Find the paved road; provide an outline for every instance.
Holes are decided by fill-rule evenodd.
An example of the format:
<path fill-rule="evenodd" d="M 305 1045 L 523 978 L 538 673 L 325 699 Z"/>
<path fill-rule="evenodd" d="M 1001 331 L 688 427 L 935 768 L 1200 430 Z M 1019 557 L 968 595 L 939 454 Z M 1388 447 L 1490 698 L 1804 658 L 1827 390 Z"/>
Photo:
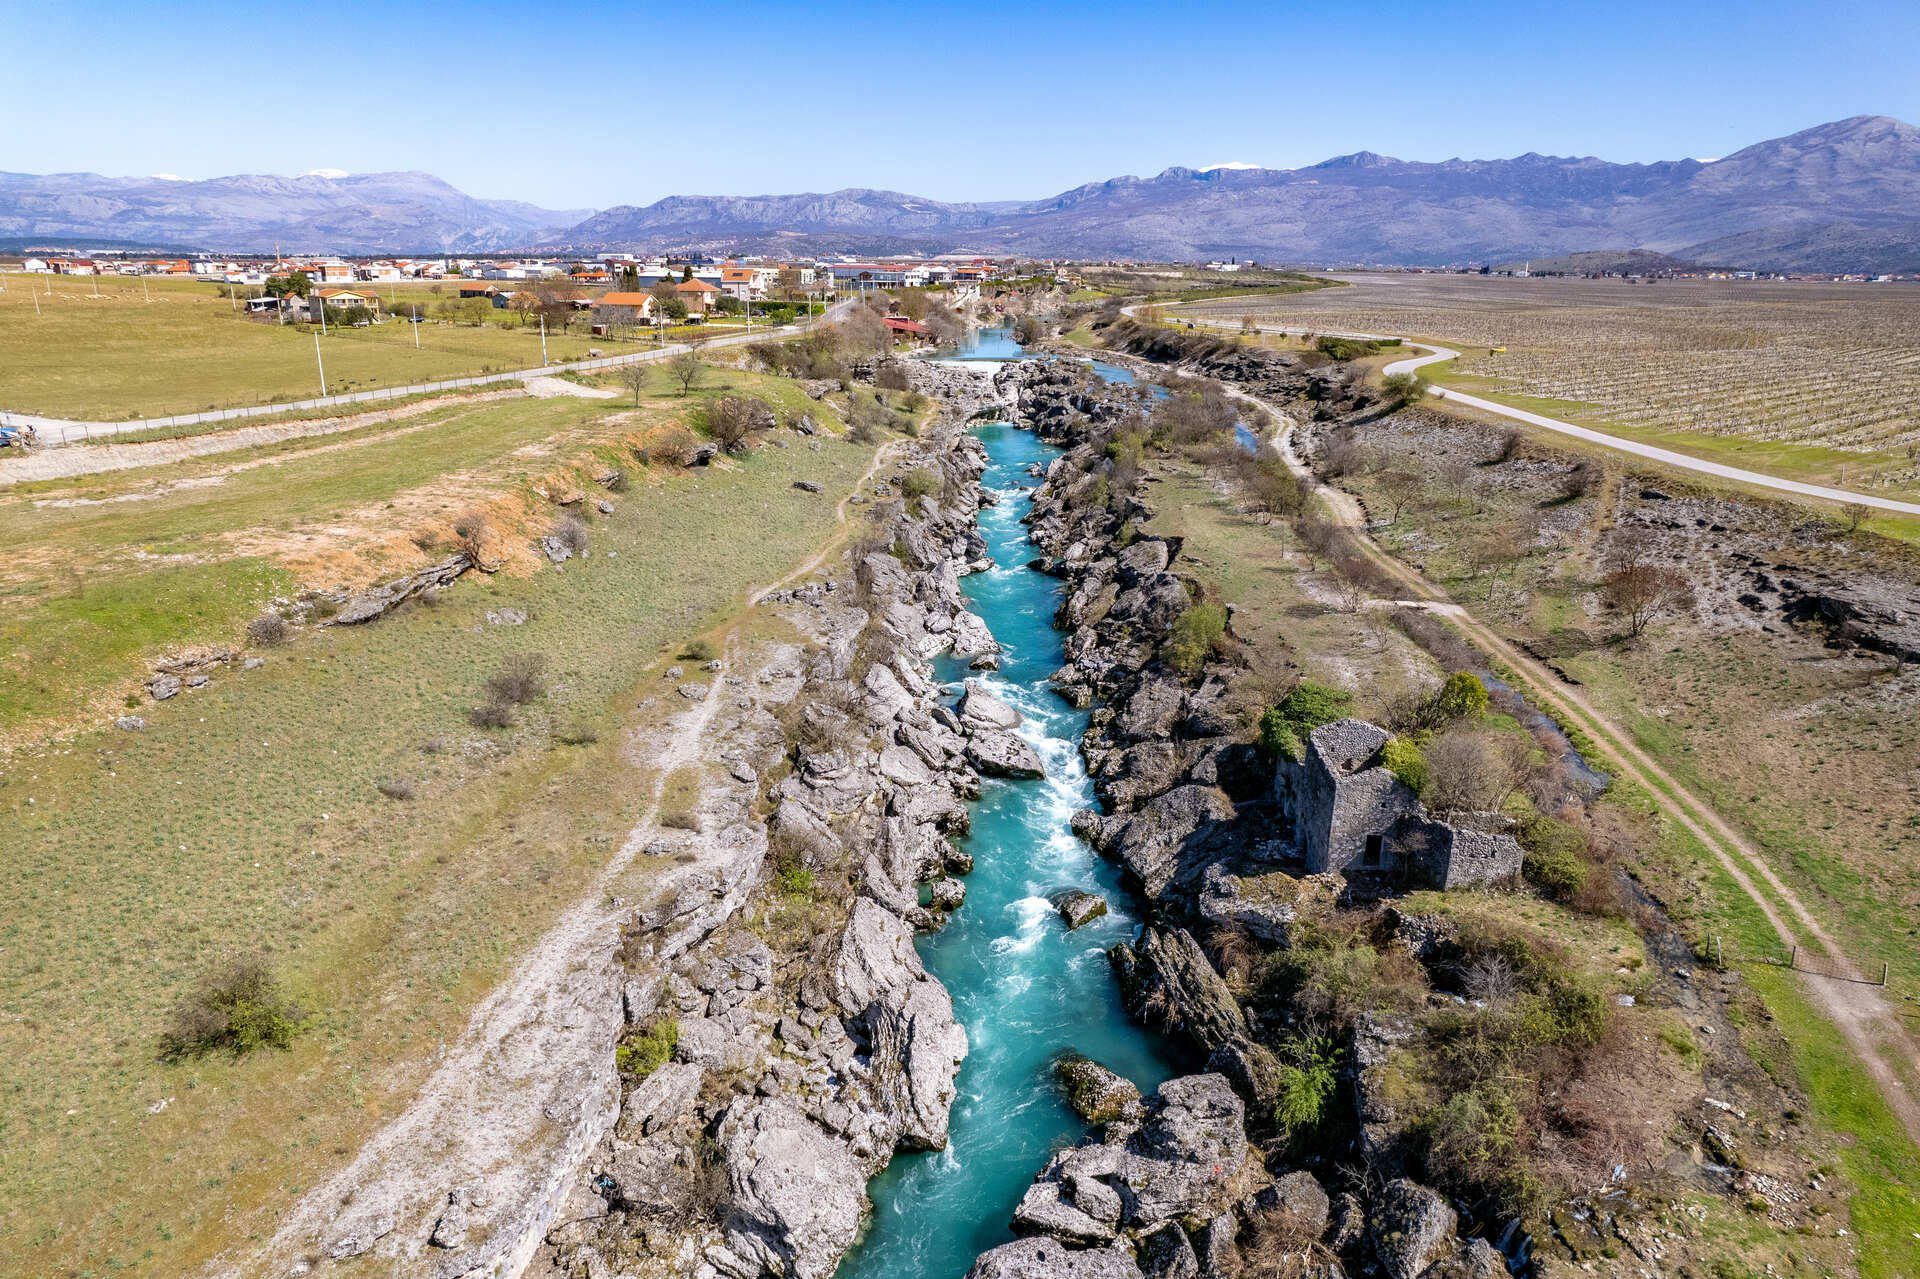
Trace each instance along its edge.
<path fill-rule="evenodd" d="M 349 405 L 375 403 L 414 396 L 552 376 L 564 372 L 589 372 L 664 359 L 694 348 L 685 344 L 673 344 L 626 354 L 502 373 L 288 402 L 118 422 L 100 422 L 53 418 L 0 410 L 0 425 L 33 426 L 41 447 L 57 446 L 158 428 L 191 426 Z M 804 333 L 810 325 L 798 324 L 778 328 L 770 327 L 704 342 L 698 349 L 712 349 Z M 814 323 L 828 322 L 842 317 L 858 299 L 846 299 L 828 308 Z"/>
<path fill-rule="evenodd" d="M 1676 468 L 1798 496 L 1845 504 L 1852 503 L 1906 515 L 1920 515 L 1919 503 L 1796 481 L 1708 461 L 1516 408 L 1456 390 L 1435 387 L 1430 390 L 1437 397 Z M 1366 340 L 1397 340 L 1429 354 L 1392 363 L 1383 370 L 1386 375 L 1413 371 L 1458 357 L 1458 350 L 1386 335 L 1261 325 L 1261 332 L 1295 335 L 1309 333 Z M 1192 322 L 1214 328 L 1240 330 L 1239 322 L 1194 317 Z M 1123 308 L 1130 315 L 1135 307 Z"/>

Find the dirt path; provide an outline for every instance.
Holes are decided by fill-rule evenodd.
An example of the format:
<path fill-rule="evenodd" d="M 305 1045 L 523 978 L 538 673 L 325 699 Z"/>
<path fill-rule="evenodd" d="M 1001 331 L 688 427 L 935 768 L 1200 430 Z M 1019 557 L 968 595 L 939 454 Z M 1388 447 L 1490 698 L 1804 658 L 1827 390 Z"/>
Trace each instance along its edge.
<path fill-rule="evenodd" d="M 1402 603 L 1444 616 L 1519 678 L 1537 705 L 1566 724 L 1576 725 L 1605 746 L 1622 775 L 1641 787 L 1661 809 L 1697 839 L 1763 913 L 1786 949 L 1805 944 L 1780 911 L 1782 905 L 1820 951 L 1857 980 L 1802 976 L 1802 986 L 1809 1000 L 1832 1020 L 1916 1145 L 1920 1145 L 1920 1104 L 1887 1055 L 1903 1063 L 1909 1077 L 1920 1078 L 1920 1050 L 1879 986 L 1866 984 L 1837 941 L 1773 868 L 1763 853 L 1635 743 L 1633 738 L 1541 663 L 1521 651 L 1371 539 L 1365 509 L 1353 495 L 1319 482 L 1293 448 L 1291 424 L 1277 434 L 1272 444 L 1295 473 L 1312 485 L 1335 521 L 1354 534 L 1364 554 L 1412 596 Z M 1290 419 L 1277 407 L 1228 387 L 1229 395 L 1266 409 L 1284 423 Z"/>
<path fill-rule="evenodd" d="M 633 906 L 614 894 L 638 855 L 666 835 L 659 822 L 667 784 L 677 770 L 697 764 L 713 743 L 714 719 L 730 698 L 723 691 L 726 674 L 741 664 L 740 643 L 729 633 L 718 670 L 707 679 L 709 694 L 672 718 L 670 732 L 643 761 L 655 773 L 646 808 L 586 892 L 476 1007 L 464 1029 L 405 1107 L 364 1144 L 354 1159 L 309 1190 L 283 1219 L 263 1251 L 213 1268 L 220 1275 L 254 1274 L 351 1241 L 382 1274 L 418 1271 L 428 1234 L 454 1192 L 480 1191 L 494 1204 L 511 1203 L 510 1215 L 495 1220 L 487 1273 L 518 1274 L 547 1230 L 535 1214 L 555 1201 L 575 1163 L 605 1135 L 618 1094 L 610 1049 L 621 1028 L 620 969 L 614 952 Z M 654 901 L 670 901 L 701 877 L 722 874 L 730 850 L 699 836 L 681 847 L 693 856 L 646 885 Z M 751 602 L 818 568 L 842 541 L 837 532 L 795 571 L 749 595 Z M 835 508 L 837 530 L 845 525 L 850 501 L 885 464 L 897 442 L 879 448 L 872 462 Z M 536 1185 L 528 1169 L 545 1177 Z"/>
<path fill-rule="evenodd" d="M 440 397 L 394 408 L 336 417 L 291 420 L 187 437 L 130 443 L 88 445 L 40 450 L 20 458 L 9 458 L 0 463 L 0 488 L 22 483 L 158 465 L 300 438 L 335 434 L 385 422 L 397 421 L 450 406 L 521 397 L 528 392 L 518 388 L 474 394 Z"/>
<path fill-rule="evenodd" d="M 816 571 L 841 545 L 839 536 L 835 536 L 825 543 L 817 553 L 781 579 L 750 594 L 747 601 L 751 605 L 757 605 L 774 592 Z M 852 500 L 883 467 L 897 450 L 901 442 L 896 440 L 885 443 L 876 452 L 874 458 L 850 490 L 835 506 L 836 525 L 844 530 L 847 520 L 847 509 Z"/>

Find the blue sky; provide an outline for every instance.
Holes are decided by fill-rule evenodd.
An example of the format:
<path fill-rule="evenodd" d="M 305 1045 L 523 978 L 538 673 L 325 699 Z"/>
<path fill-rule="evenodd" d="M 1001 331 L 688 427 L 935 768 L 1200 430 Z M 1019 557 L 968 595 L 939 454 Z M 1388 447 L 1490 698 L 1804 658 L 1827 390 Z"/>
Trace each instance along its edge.
<path fill-rule="evenodd" d="M 1419 160 L 1508 156 L 1532 150 L 1626 161 L 1719 156 L 1753 142 L 1858 113 L 1920 121 L 1920 5 L 1911 0 L 1819 4 L 1706 3 L 1334 5 L 1323 3 L 842 3 L 594 4 L 495 0 L 459 7 L 397 4 L 68 3 L 35 6 L 0 0 L 0 28 L 11 33 L 0 170 L 210 176 L 239 172 L 425 169 L 476 195 L 572 207 L 648 202 L 670 193 L 752 194 L 873 185 L 946 200 L 1035 198 L 1116 175 L 1235 161 L 1290 168 L 1361 148 Z M 328 88 L 316 102 L 304 69 L 323 70 Z"/>

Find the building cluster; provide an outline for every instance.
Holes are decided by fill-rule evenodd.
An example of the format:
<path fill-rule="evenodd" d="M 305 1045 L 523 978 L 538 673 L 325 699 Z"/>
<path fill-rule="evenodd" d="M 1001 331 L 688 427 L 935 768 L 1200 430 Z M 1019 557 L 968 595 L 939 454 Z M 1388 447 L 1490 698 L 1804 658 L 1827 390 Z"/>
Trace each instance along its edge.
<path fill-rule="evenodd" d="M 983 283 L 995 277 L 995 263 L 978 258 L 883 261 L 824 259 L 808 261 L 646 257 L 614 252 L 586 258 L 554 257 L 409 259 L 281 256 L 235 260 L 206 256 L 189 259 L 134 257 L 28 256 L 19 267 L 26 272 L 65 275 L 165 276 L 261 286 L 270 276 L 302 271 L 316 284 L 347 286 L 412 280 L 514 282 L 565 277 L 582 286 L 649 290 L 662 281 L 705 284 L 711 293 L 747 301 L 768 300 L 783 292 L 820 296 L 869 288 L 942 287 Z"/>

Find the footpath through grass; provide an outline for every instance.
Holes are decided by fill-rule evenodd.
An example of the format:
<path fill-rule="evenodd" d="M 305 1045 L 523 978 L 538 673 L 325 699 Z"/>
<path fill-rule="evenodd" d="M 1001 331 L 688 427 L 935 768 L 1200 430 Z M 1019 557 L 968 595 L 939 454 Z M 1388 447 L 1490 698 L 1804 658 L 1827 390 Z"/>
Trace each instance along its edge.
<path fill-rule="evenodd" d="M 304 632 L 255 671 L 218 673 L 209 688 L 144 708 L 144 733 L 99 729 L 10 759 L 0 777 L 0 870 L 12 893 L 0 935 L 0 1051 L 9 1063 L 0 1110 L 0 1271 L 24 1274 L 187 1274 L 232 1240 L 269 1229 L 280 1210 L 404 1102 L 468 1010 L 608 858 L 644 801 L 648 778 L 625 738 L 636 700 L 658 692 L 649 670 L 834 533 L 834 505 L 872 458 L 870 448 L 830 439 L 817 452 L 799 440 L 708 469 L 642 469 L 612 515 L 591 520 L 591 557 L 522 576 L 468 577 L 434 606 L 415 606 L 367 627 Z M 275 965 L 313 1021 L 291 1052 L 162 1065 L 157 1042 L 178 997 L 224 959 L 258 952 Z M 259 470 L 303 516 L 328 516 L 346 493 L 320 494 L 326 468 L 368 466 L 352 495 L 376 510 L 383 485 L 404 485 L 416 460 L 411 443 L 379 456 L 339 456 L 314 471 Z M 472 728 L 466 715 L 501 662 L 526 652 L 545 655 L 549 690 L 504 731 Z M 178 537 L 208 538 L 268 495 L 233 477 L 229 511 L 139 503 Z M 129 535 L 113 506 L 76 516 L 64 535 L 106 549 Z M 518 438 L 511 415 L 493 419 L 494 448 Z M 818 496 L 793 489 L 800 478 L 822 485 Z M 566 403 L 559 418 L 597 408 Z"/>

